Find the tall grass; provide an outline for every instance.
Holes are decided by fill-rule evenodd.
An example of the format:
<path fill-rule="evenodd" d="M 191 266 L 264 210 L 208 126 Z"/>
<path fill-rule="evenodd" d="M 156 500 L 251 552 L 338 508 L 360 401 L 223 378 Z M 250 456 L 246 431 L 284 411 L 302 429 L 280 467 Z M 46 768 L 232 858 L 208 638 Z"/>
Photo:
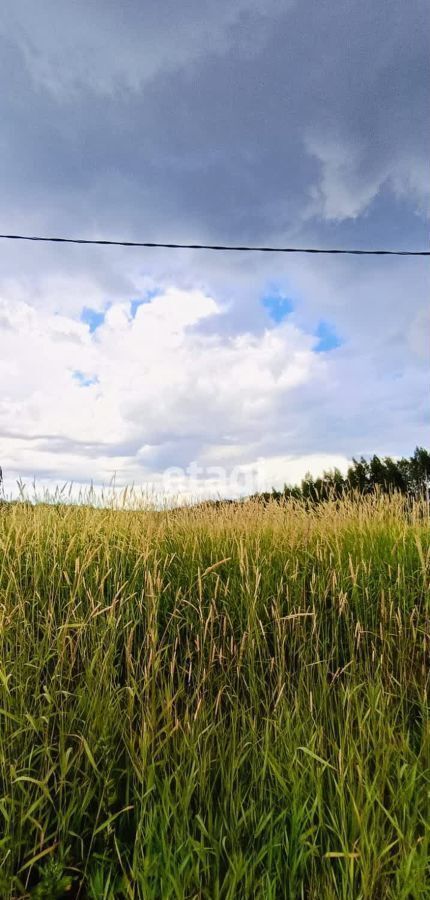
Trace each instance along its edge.
<path fill-rule="evenodd" d="M 0 897 L 177 898 L 309 898 L 313 900 L 428 897 L 429 803 L 430 748 L 427 709 L 429 626 L 430 531 L 419 507 L 406 511 L 402 498 L 375 498 L 324 504 L 310 512 L 299 504 L 225 506 L 159 512 L 104 510 L 87 506 L 4 504 L 0 509 Z"/>

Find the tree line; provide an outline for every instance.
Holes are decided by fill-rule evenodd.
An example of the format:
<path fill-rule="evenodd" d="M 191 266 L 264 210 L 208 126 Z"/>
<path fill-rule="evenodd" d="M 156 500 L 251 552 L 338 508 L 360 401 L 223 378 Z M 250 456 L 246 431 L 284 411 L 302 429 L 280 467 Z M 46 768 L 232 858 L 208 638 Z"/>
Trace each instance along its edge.
<path fill-rule="evenodd" d="M 358 459 L 353 458 L 352 464 L 344 476 L 338 468 L 324 472 L 322 476 L 314 478 L 309 472 L 298 486 L 285 485 L 282 490 L 273 489 L 253 496 L 264 501 L 294 498 L 317 503 L 329 499 L 339 499 L 351 493 L 368 494 L 378 492 L 389 494 L 395 492 L 410 496 L 425 496 L 428 500 L 430 484 L 430 452 L 421 447 L 417 447 L 412 457 L 396 459 L 374 455 L 369 459 L 362 457 Z"/>

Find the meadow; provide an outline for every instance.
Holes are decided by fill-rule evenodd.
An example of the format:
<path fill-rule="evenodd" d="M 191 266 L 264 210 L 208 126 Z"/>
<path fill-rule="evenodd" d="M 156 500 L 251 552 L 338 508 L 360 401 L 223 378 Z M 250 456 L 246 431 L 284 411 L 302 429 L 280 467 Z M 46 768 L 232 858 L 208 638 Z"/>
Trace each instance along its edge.
<path fill-rule="evenodd" d="M 3 503 L 0 509 L 0 898 L 169 898 L 327 900 L 413 900 L 430 896 L 428 876 L 430 743 L 428 714 L 430 530 L 425 508 L 395 495 L 326 502 L 309 509 L 303 502 L 236 504 L 161 511 L 94 508 L 88 505 Z"/>

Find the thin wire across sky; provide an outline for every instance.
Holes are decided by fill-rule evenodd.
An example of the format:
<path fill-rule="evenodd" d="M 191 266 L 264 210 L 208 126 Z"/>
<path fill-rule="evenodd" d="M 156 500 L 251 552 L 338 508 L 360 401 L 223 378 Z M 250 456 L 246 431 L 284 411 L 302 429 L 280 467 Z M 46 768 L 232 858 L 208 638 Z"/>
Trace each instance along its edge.
<path fill-rule="evenodd" d="M 357 249 L 302 247 L 285 247 L 215 244 L 201 244 L 118 240 L 39 236 L 33 235 L 9 234 L 0 234 L 0 239 L 15 241 L 23 241 L 89 245 L 152 248 L 187 250 L 207 250 L 212 251 L 235 252 L 279 253 L 288 254 L 323 254 L 369 256 L 399 256 L 426 257 L 430 256 L 430 250 L 370 249 Z"/>

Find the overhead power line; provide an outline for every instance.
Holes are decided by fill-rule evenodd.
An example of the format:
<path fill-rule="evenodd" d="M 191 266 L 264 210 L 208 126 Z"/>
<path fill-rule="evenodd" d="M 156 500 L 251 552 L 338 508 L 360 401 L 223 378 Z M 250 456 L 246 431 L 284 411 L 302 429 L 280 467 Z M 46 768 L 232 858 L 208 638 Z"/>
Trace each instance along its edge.
<path fill-rule="evenodd" d="M 288 254 L 318 254 L 396 256 L 416 256 L 425 257 L 430 256 L 430 250 L 398 250 L 376 249 L 356 249 L 293 247 L 283 247 L 240 245 L 208 244 L 197 244 L 158 242 L 110 240 L 61 237 L 51 237 L 28 235 L 0 234 L 0 239 L 19 241 L 25 241 L 59 243 L 110 246 L 153 248 L 248 252 L 281 253 Z"/>

